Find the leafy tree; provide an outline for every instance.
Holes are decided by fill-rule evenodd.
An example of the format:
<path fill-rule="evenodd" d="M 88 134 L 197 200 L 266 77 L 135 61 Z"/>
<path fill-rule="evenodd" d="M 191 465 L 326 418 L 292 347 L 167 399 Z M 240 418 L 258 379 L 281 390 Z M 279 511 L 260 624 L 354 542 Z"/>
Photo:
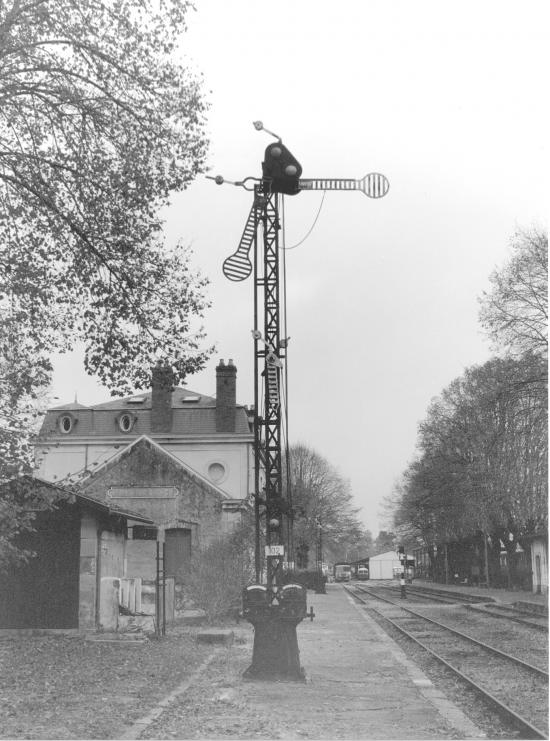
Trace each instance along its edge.
<path fill-rule="evenodd" d="M 50 353 L 70 350 L 77 341 L 85 345 L 85 368 L 118 394 L 148 385 L 150 369 L 160 355 L 171 361 L 178 379 L 202 367 L 211 350 L 200 349 L 205 333 L 195 323 L 207 307 L 206 280 L 191 271 L 189 250 L 180 245 L 167 246 L 163 238 L 161 213 L 173 193 L 180 191 L 204 168 L 207 144 L 204 133 L 206 105 L 201 92 L 201 80 L 174 59 L 190 5 L 186 0 L 6 0 L 0 8 L 0 482 L 31 470 L 32 458 L 29 440 L 40 399 L 51 379 Z"/>
<path fill-rule="evenodd" d="M 376 555 L 390 551 L 396 551 L 396 546 L 397 546 L 395 534 L 384 530 L 380 530 L 378 535 L 373 544 L 373 551 L 372 555 Z"/>
<path fill-rule="evenodd" d="M 223 536 L 203 547 L 192 558 L 191 568 L 185 578 L 184 589 L 184 597 L 192 602 L 196 608 L 204 609 L 209 623 L 221 619 L 235 617 L 241 603 L 242 589 L 254 581 L 254 556 L 252 548 L 254 522 L 249 514 L 243 518 L 243 522 L 231 533 Z"/>
<path fill-rule="evenodd" d="M 182 190 L 204 166 L 206 147 L 204 132 L 205 104 L 200 94 L 200 81 L 173 59 L 190 4 L 184 0 L 87 0 L 11 0 L 0 5 L 0 306 L 3 318 L 0 340 L 4 354 L 24 338 L 29 349 L 28 362 L 38 358 L 44 368 L 49 352 L 69 350 L 77 340 L 85 343 L 85 368 L 118 393 L 148 384 L 148 372 L 159 351 L 172 361 L 180 377 L 201 367 L 207 354 L 198 348 L 204 333 L 192 323 L 205 310 L 204 280 L 190 273 L 189 252 L 180 246 L 168 248 L 163 239 L 161 213 L 173 192 Z"/>
<path fill-rule="evenodd" d="M 546 233 L 537 229 L 518 232 L 512 241 L 512 258 L 502 269 L 494 271 L 490 278 L 492 288 L 490 292 L 484 292 L 480 300 L 480 321 L 497 347 L 502 347 L 516 355 L 527 352 L 537 353 L 547 358 L 548 342 L 547 332 L 548 318 L 548 242 Z"/>
<path fill-rule="evenodd" d="M 23 340 L 9 355 L 0 355 L 0 457 L 0 570 L 8 568 L 20 558 L 26 559 L 30 555 L 13 540 L 19 533 L 32 528 L 33 515 L 28 504 L 40 497 L 40 489 L 26 486 L 26 476 L 34 467 L 34 453 L 29 434 L 38 431 L 40 414 L 46 402 L 39 389 L 44 389 L 49 377 L 50 363 L 40 358 L 32 365 L 21 360 L 27 360 L 29 348 Z M 44 507 L 51 498 L 51 492 L 47 492 Z"/>
<path fill-rule="evenodd" d="M 478 531 L 512 533 L 519 537 L 536 532 L 546 526 L 547 456 L 547 407 L 544 378 L 546 364 L 539 356 L 527 355 L 518 360 L 494 358 L 482 366 L 470 368 L 434 401 L 419 429 L 419 455 L 403 476 L 395 519 L 396 525 L 413 524 L 426 543 L 445 542 L 462 538 Z"/>
<path fill-rule="evenodd" d="M 492 291 L 482 295 L 480 318 L 482 324 L 504 356 L 493 358 L 483 365 L 467 369 L 461 377 L 454 380 L 430 405 L 426 417 L 419 427 L 418 453 L 396 486 L 393 494 L 394 522 L 399 530 L 424 541 L 426 545 L 445 544 L 445 568 L 447 572 L 447 544 L 475 539 L 484 533 L 484 548 L 503 542 L 512 551 L 523 537 L 547 531 L 548 446 L 547 407 L 547 235 L 540 230 L 518 232 L 513 241 L 513 255 L 508 264 L 491 276 Z M 435 558 L 435 552 L 430 547 L 430 557 Z"/>
<path fill-rule="evenodd" d="M 321 529 L 324 553 L 331 554 L 335 560 L 350 559 L 353 552 L 359 551 L 367 535 L 358 518 L 359 509 L 353 506 L 353 499 L 349 484 L 328 461 L 312 449 L 302 443 L 290 447 L 288 476 L 286 478 L 290 485 L 294 514 L 293 538 L 296 552 L 300 556 L 301 566 L 305 568 L 315 551 Z"/>

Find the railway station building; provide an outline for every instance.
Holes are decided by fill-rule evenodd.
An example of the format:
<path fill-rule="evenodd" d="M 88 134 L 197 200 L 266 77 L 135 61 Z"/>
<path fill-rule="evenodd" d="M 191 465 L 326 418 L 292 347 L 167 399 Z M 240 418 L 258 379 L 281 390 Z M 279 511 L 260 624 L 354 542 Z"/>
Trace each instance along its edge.
<path fill-rule="evenodd" d="M 241 520 L 243 512 L 250 506 L 254 482 L 253 463 L 253 432 L 249 410 L 236 402 L 236 366 L 220 360 L 216 370 L 216 397 L 173 385 L 173 374 L 169 367 L 160 364 L 152 370 L 151 390 L 92 406 L 70 403 L 48 409 L 35 445 L 38 476 L 48 482 L 71 489 L 113 508 L 121 508 L 149 519 L 153 525 L 149 528 L 141 521 L 128 519 L 123 561 L 125 578 L 138 581 L 144 591 L 155 578 L 157 540 L 164 542 L 164 569 L 170 585 L 169 603 L 178 608 L 178 596 L 193 554 L 210 542 L 231 531 Z"/>
<path fill-rule="evenodd" d="M 151 519 L 128 510 L 123 506 L 102 502 L 89 495 L 68 490 L 37 478 L 24 477 L 4 484 L 0 493 L 16 498 L 24 495 L 33 516 L 32 529 L 20 532 L 14 541 L 16 546 L 34 555 L 26 560 L 21 560 L 0 573 L 0 629 L 2 633 L 25 630 L 48 630 L 68 632 L 94 631 L 99 628 L 109 630 L 119 626 L 118 591 L 124 575 L 124 562 L 129 520 L 149 528 L 153 523 Z"/>

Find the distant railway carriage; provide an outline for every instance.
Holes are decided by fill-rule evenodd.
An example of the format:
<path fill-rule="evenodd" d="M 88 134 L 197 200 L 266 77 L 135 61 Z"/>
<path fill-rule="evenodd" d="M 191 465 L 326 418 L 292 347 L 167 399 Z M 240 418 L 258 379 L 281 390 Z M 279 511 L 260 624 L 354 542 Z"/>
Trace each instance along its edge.
<path fill-rule="evenodd" d="M 334 565 L 334 578 L 335 582 L 344 581 L 351 581 L 351 564 L 347 563 L 338 563 Z"/>
<path fill-rule="evenodd" d="M 352 572 L 351 570 L 352 579 L 363 580 L 369 579 L 369 556 L 364 557 L 357 560 L 358 561 L 351 562 Z"/>

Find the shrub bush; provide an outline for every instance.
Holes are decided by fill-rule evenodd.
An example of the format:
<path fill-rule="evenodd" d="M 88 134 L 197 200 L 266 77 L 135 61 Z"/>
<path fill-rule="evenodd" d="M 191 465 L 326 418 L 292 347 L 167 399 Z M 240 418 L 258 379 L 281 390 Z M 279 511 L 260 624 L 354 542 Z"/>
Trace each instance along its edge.
<path fill-rule="evenodd" d="M 185 583 L 187 596 L 192 600 L 196 607 L 205 611 L 209 623 L 235 617 L 240 610 L 242 589 L 254 580 L 254 568 L 253 537 L 251 537 L 249 525 L 243 525 L 227 536 L 220 538 L 201 549 L 191 561 L 191 572 Z"/>

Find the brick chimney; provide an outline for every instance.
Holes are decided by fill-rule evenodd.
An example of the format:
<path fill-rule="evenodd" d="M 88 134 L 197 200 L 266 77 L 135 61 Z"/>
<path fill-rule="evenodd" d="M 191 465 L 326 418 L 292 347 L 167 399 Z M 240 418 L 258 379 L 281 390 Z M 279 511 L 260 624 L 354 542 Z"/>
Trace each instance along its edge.
<path fill-rule="evenodd" d="M 237 370 L 230 358 L 226 366 L 222 359 L 216 369 L 216 432 L 235 432 L 236 412 L 236 374 Z"/>
<path fill-rule="evenodd" d="M 170 365 L 159 362 L 152 370 L 152 395 L 151 428 L 151 432 L 170 432 L 172 429 L 172 403 L 171 405 L 174 376 Z"/>

